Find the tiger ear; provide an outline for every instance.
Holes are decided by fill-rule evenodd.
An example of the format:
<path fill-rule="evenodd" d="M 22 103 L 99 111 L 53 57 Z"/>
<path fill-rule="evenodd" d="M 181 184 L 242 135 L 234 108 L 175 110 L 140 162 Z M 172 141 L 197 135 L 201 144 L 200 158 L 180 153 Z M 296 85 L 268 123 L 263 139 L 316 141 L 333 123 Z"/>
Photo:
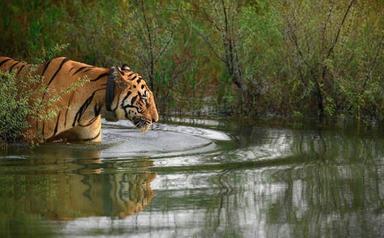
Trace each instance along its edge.
<path fill-rule="evenodd" d="M 131 71 L 130 66 L 129 68 L 127 64 L 123 64 L 121 67 L 117 67 L 117 68 L 120 73 L 121 74 L 123 75 L 128 72 Z"/>
<path fill-rule="evenodd" d="M 123 64 L 121 67 L 122 70 L 125 71 L 131 71 L 130 67 L 126 64 Z"/>

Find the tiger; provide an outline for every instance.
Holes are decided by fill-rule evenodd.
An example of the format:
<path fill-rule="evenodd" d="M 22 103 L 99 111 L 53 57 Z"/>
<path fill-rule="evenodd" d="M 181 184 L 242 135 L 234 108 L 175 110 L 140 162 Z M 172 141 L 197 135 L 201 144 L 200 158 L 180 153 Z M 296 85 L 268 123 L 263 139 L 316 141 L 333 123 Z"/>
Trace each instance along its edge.
<path fill-rule="evenodd" d="M 7 57 L 0 56 L 0 70 L 4 72 L 13 72 L 18 79 L 31 75 L 38 75 L 42 77 L 41 83 L 48 89 L 42 96 L 42 100 L 47 100 L 53 92 L 57 92 L 85 78 L 87 79 L 85 83 L 67 94 L 62 95 L 55 105 L 59 109 L 54 118 L 47 120 L 28 120 L 29 126 L 25 134 L 39 137 L 39 143 L 63 141 L 68 142 L 102 142 L 102 132 L 101 128 L 102 116 L 108 121 L 131 120 L 135 126 L 143 131 L 149 130 L 153 123 L 157 122 L 159 118 L 154 96 L 152 92 L 141 75 L 133 71 L 125 64 L 108 68 L 94 66 L 69 59 L 65 57 L 57 57 L 38 65 L 33 65 Z"/>

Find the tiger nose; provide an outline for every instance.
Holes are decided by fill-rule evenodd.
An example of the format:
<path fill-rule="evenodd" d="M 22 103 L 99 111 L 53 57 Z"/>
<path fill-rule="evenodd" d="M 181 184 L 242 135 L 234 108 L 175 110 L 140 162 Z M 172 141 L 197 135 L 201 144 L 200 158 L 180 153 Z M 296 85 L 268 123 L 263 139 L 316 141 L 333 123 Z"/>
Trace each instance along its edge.
<path fill-rule="evenodd" d="M 155 114 L 152 118 L 152 123 L 158 122 L 159 118 L 158 114 Z"/>

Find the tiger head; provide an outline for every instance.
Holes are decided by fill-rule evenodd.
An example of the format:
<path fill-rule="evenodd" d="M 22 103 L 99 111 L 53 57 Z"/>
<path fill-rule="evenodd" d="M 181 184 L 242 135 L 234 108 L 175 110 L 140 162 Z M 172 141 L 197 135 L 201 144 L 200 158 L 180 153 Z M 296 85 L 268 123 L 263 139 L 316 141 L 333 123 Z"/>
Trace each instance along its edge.
<path fill-rule="evenodd" d="M 136 127 L 140 128 L 142 131 L 146 131 L 150 128 L 152 123 L 158 121 L 159 117 L 153 93 L 146 84 L 141 75 L 130 70 L 130 69 L 126 64 L 121 67 L 115 67 L 113 71 L 114 91 L 113 101 L 111 104 L 111 110 L 114 114 L 116 120 L 128 119 L 134 123 Z M 108 116 L 105 117 L 108 121 Z"/>

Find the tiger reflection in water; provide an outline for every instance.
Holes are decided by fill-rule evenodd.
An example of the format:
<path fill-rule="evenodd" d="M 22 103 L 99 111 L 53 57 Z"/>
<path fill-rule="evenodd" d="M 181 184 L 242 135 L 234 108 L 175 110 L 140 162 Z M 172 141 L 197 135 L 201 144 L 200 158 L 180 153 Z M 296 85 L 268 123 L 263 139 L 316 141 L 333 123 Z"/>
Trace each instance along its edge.
<path fill-rule="evenodd" d="M 14 182 L 9 186 L 0 189 L 0 209 L 5 203 L 13 209 L 6 209 L 4 213 L 10 212 L 9 216 L 13 216 L 15 210 L 24 214 L 37 214 L 47 219 L 60 220 L 70 220 L 82 217 L 101 216 L 124 218 L 142 211 L 151 201 L 154 195 L 150 185 L 156 175 L 147 169 L 152 166 L 153 162 L 145 159 L 140 159 L 139 161 L 119 162 L 119 171 L 115 168 L 116 164 L 100 161 L 100 151 L 96 147 L 86 148 L 78 146 L 70 147 L 63 145 L 59 148 L 56 144 L 54 154 L 51 146 L 40 146 L 36 152 L 39 158 L 32 158 L 23 162 L 26 167 L 38 170 L 22 175 L 9 173 L 5 175 L 0 175 L 0 183 L 3 178 L 5 183 L 11 178 Z M 84 159 L 73 159 L 75 158 L 86 158 Z"/>

